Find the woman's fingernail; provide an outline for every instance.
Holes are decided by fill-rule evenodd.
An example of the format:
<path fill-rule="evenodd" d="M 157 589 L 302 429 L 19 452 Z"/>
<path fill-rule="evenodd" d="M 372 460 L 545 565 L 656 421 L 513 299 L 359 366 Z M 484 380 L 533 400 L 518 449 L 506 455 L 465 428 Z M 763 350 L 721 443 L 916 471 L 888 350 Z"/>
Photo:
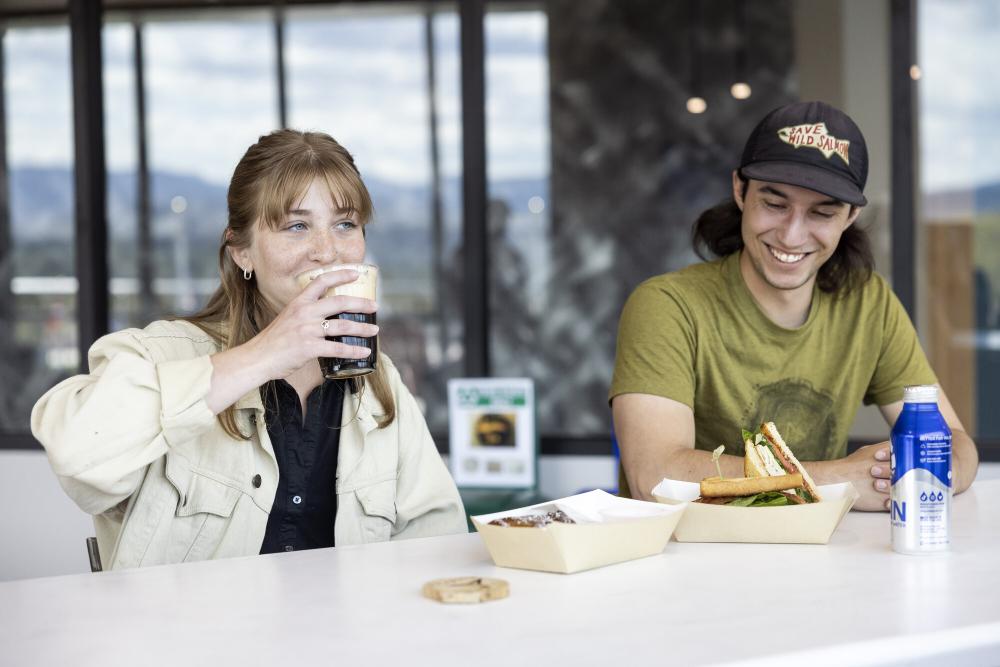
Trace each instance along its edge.
<path fill-rule="evenodd" d="M 876 488 L 880 490 L 886 490 L 888 487 L 888 483 L 884 480 L 878 480 L 876 483 Z"/>
<path fill-rule="evenodd" d="M 877 476 L 881 475 L 883 473 L 883 469 L 882 468 L 878 466 L 874 466 L 871 470 L 872 475 Z"/>

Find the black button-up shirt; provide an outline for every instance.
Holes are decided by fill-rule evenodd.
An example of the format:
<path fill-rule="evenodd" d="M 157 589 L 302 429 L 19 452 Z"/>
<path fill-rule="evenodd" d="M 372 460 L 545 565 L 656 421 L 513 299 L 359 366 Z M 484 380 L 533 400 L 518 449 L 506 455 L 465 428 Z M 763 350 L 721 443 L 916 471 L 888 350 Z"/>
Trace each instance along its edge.
<path fill-rule="evenodd" d="M 260 553 L 269 553 L 334 546 L 334 528 L 337 505 L 335 483 L 345 382 L 329 380 L 312 391 L 307 399 L 305 419 L 296 390 L 284 380 L 276 380 L 263 390 L 268 433 L 275 453 L 279 469 L 278 485 Z"/>

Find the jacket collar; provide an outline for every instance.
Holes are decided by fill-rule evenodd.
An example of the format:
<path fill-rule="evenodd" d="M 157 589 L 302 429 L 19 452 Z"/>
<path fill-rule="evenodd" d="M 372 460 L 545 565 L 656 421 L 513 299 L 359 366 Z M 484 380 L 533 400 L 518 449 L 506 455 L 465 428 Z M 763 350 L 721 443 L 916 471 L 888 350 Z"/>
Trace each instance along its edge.
<path fill-rule="evenodd" d="M 363 436 L 379 427 L 375 417 L 384 415 L 384 410 L 369 387 L 365 386 L 358 392 L 345 392 L 341 423 L 342 428 L 349 428 L 356 422 Z"/>
<path fill-rule="evenodd" d="M 384 415 L 384 409 L 368 386 L 356 393 L 349 391 L 345 393 L 341 422 L 342 427 L 338 457 L 338 480 L 349 480 L 360 460 L 367 435 L 378 428 L 376 417 Z M 235 403 L 235 408 L 253 410 L 259 416 L 254 422 L 261 437 L 261 442 L 267 454 L 277 467 L 277 462 L 267 434 L 264 418 L 264 407 L 259 389 L 254 389 L 247 393 Z"/>
<path fill-rule="evenodd" d="M 337 484 L 338 492 L 351 488 L 358 477 L 365 478 L 373 473 L 362 465 L 362 456 L 368 434 L 377 429 L 378 425 L 375 417 L 384 414 L 384 410 L 369 387 L 365 387 L 360 393 L 345 393 L 342 415 L 342 427 L 338 455 Z M 369 469 L 374 458 L 367 457 Z"/>
<path fill-rule="evenodd" d="M 234 407 L 237 409 L 251 409 L 262 413 L 264 409 L 259 387 L 248 392 L 235 403 Z"/>
<path fill-rule="evenodd" d="M 364 435 L 378 427 L 375 417 L 384 415 L 384 410 L 369 388 L 365 387 L 359 392 L 346 391 L 342 414 L 341 427 L 348 427 L 356 418 Z M 234 406 L 237 409 L 249 409 L 259 412 L 264 412 L 264 407 L 259 388 L 255 388 L 238 399 Z"/>

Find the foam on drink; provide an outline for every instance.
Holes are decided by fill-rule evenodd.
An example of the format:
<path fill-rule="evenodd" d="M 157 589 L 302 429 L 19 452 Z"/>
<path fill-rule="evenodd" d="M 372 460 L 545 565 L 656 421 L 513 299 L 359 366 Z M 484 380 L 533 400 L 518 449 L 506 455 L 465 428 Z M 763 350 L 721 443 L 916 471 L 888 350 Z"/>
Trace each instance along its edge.
<path fill-rule="evenodd" d="M 370 264 L 340 264 L 314 269 L 303 273 L 297 276 L 299 287 L 304 289 L 307 284 L 317 277 L 327 272 L 342 270 L 355 270 L 358 274 L 358 278 L 353 282 L 336 286 L 328 289 L 324 296 L 352 296 L 376 300 L 378 267 Z"/>

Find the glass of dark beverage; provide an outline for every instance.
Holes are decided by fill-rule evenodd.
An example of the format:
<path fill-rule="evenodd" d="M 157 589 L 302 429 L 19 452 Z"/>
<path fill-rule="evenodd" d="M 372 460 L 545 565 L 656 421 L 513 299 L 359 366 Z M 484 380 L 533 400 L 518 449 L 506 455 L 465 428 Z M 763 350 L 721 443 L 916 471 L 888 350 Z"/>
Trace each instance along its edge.
<path fill-rule="evenodd" d="M 373 372 L 376 368 L 378 352 L 377 336 L 368 338 L 355 336 L 327 336 L 327 340 L 371 349 L 371 355 L 358 359 L 336 358 L 319 358 L 320 367 L 326 378 L 339 379 L 361 376 Z M 340 264 L 317 269 L 298 275 L 299 286 L 303 288 L 312 280 L 323 273 L 338 270 L 354 270 L 359 274 L 357 279 L 353 282 L 336 286 L 327 290 L 325 296 L 344 295 L 366 298 L 374 301 L 376 297 L 378 273 L 378 267 L 370 264 Z M 376 314 L 344 312 L 327 319 L 343 319 L 371 324 L 376 324 Z"/>

